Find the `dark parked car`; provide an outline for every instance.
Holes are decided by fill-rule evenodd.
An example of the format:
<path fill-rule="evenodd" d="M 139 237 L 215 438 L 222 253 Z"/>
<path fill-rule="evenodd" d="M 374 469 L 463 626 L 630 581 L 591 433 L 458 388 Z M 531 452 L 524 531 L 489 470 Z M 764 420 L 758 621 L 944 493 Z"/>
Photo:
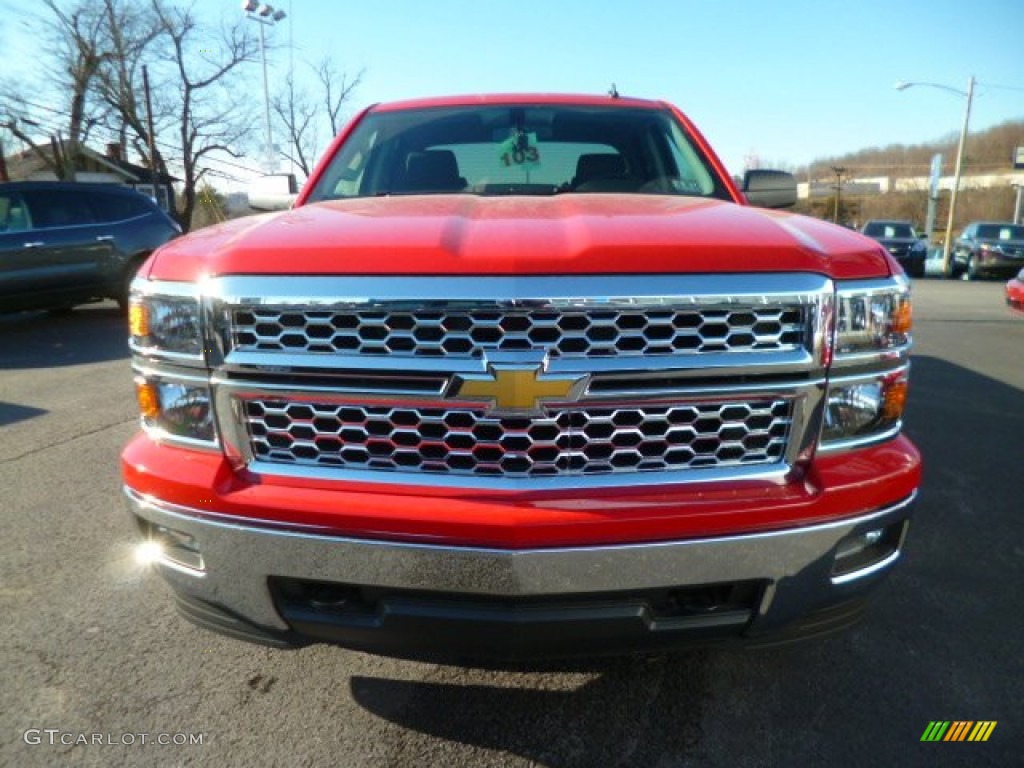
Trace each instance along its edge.
<path fill-rule="evenodd" d="M 897 220 L 868 220 L 860 231 L 864 234 L 880 242 L 900 264 L 908 275 L 922 278 L 925 274 L 925 263 L 927 252 L 927 242 L 918 236 L 910 222 Z"/>
<path fill-rule="evenodd" d="M 1009 278 L 1016 274 L 1024 265 L 1024 225 L 1018 225 L 1008 222 L 971 222 L 952 245 L 951 266 L 953 275 L 966 280 L 971 280 L 987 276 Z"/>
<path fill-rule="evenodd" d="M 111 297 L 126 307 L 127 288 L 139 266 L 154 249 L 181 233 L 180 227 L 149 198 L 128 188 L 115 185 L 61 182 L 16 182 L 0 184 L 0 312 L 34 309 L 62 309 L 92 301 Z"/>

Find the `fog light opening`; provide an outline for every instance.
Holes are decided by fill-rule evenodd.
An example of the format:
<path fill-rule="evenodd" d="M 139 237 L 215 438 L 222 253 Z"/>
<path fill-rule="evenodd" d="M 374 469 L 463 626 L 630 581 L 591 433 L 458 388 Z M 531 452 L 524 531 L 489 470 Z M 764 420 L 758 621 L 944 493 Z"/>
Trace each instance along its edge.
<path fill-rule="evenodd" d="M 161 560 L 163 556 L 163 551 L 161 545 L 156 541 L 151 539 L 147 539 L 136 546 L 134 554 L 136 562 L 140 565 L 148 567 Z"/>
<path fill-rule="evenodd" d="M 832 570 L 832 581 L 837 584 L 866 576 L 889 565 L 898 558 L 901 544 L 904 537 L 907 521 L 902 521 L 885 526 L 857 532 L 842 539 L 836 549 L 835 560 Z"/>
<path fill-rule="evenodd" d="M 139 521 L 146 539 L 136 548 L 136 560 L 143 564 L 159 563 L 186 568 L 195 571 L 203 571 L 205 566 L 198 541 L 190 534 L 146 521 Z"/>

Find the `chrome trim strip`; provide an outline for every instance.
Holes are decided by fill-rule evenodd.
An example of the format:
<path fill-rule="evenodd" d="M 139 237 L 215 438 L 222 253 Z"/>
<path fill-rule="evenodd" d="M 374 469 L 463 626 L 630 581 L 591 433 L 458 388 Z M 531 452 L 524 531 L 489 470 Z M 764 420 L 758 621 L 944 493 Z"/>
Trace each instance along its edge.
<path fill-rule="evenodd" d="M 777 303 L 786 297 L 800 303 L 812 295 L 832 292 L 832 281 L 824 276 L 808 273 L 743 273 L 706 275 L 652 274 L 646 275 L 480 276 L 435 276 L 419 277 L 391 276 L 233 276 L 210 279 L 203 288 L 204 295 L 218 299 L 221 304 L 260 306 L 292 305 L 317 307 L 352 306 L 368 309 L 377 306 L 397 306 L 406 301 L 410 307 L 458 306 L 460 302 L 492 302 L 505 307 L 527 308 L 540 303 L 573 309 L 622 307 L 635 309 L 709 304 Z"/>
<path fill-rule="evenodd" d="M 275 382 L 269 379 L 255 381 L 247 378 L 233 378 L 215 372 L 208 381 L 215 387 L 230 390 L 233 395 L 246 394 L 275 396 L 300 400 L 331 399 L 347 402 L 401 405 L 414 402 L 435 407 L 458 406 L 471 402 L 486 403 L 485 399 L 476 400 L 446 399 L 441 396 L 449 387 L 448 380 L 436 390 L 402 388 L 404 387 L 371 389 L 348 386 L 325 386 Z M 827 380 L 821 377 L 809 380 L 757 382 L 741 384 L 701 384 L 698 379 L 693 385 L 655 388 L 630 388 L 630 384 L 650 378 L 634 376 L 615 380 L 621 382 L 622 388 L 593 391 L 594 378 L 590 379 L 590 385 L 576 402 L 582 404 L 599 404 L 626 399 L 636 405 L 667 400 L 722 399 L 738 394 L 754 394 L 766 396 L 791 397 L 825 386 Z M 879 378 L 877 374 L 849 377 L 855 381 L 862 378 Z M 161 369 L 139 368 L 161 375 Z M 378 377 L 382 383 L 386 383 L 387 377 Z M 396 376 L 399 383 L 403 377 Z M 329 397 L 336 394 L 338 398 Z"/>
<path fill-rule="evenodd" d="M 883 432 L 870 435 L 829 442 L 822 440 L 818 448 L 818 453 L 826 455 L 868 446 L 893 439 L 899 435 L 904 422 L 900 420 L 891 428 Z"/>
<path fill-rule="evenodd" d="M 208 453 L 221 454 L 221 448 L 218 443 L 174 435 L 159 427 L 148 424 L 140 416 L 140 427 L 150 438 L 159 443 L 187 448 Z"/>
<path fill-rule="evenodd" d="M 901 550 L 897 549 L 887 557 L 864 568 L 836 577 L 831 577 L 830 581 L 834 585 L 840 585 L 849 583 L 869 576 L 885 569 L 894 564 L 901 556 Z"/>
<path fill-rule="evenodd" d="M 909 362 L 904 361 L 903 364 L 896 367 L 842 376 L 830 376 L 828 380 L 829 384 L 844 385 L 854 383 L 865 380 L 880 379 L 888 377 L 898 373 L 909 374 L 910 366 Z"/>
<path fill-rule="evenodd" d="M 156 361 L 177 362 L 183 365 L 189 365 L 195 368 L 206 368 L 206 362 L 203 353 L 193 354 L 166 351 L 155 347 L 144 347 L 137 345 L 129 339 L 129 349 L 132 354 L 148 361 Z"/>
<path fill-rule="evenodd" d="M 301 479 L 324 480 L 406 487 L 413 485 L 429 488 L 456 488 L 498 491 L 521 491 L 539 492 L 634 487 L 655 488 L 732 481 L 757 481 L 779 483 L 785 481 L 791 467 L 779 463 L 717 468 L 699 468 L 669 471 L 627 471 L 606 474 L 537 476 L 520 478 L 461 475 L 426 472 L 407 472 L 341 469 L 272 463 L 253 459 L 245 464 L 254 474 Z M 247 444 L 245 454 L 249 453 Z"/>
<path fill-rule="evenodd" d="M 895 274 L 884 278 L 878 278 L 836 281 L 836 291 L 840 294 L 859 293 L 866 293 L 871 294 L 888 292 L 896 288 L 910 290 L 910 280 L 902 274 Z"/>
<path fill-rule="evenodd" d="M 150 280 L 142 277 L 136 277 L 131 283 L 130 292 L 145 295 L 158 295 L 174 297 L 188 297 L 198 299 L 207 294 L 207 289 L 212 281 L 206 280 L 200 282 L 182 281 Z"/>
<path fill-rule="evenodd" d="M 606 374 L 648 374 L 661 376 L 668 372 L 679 372 L 694 378 L 704 377 L 766 375 L 821 371 L 820 357 L 805 350 L 705 353 L 694 355 L 670 355 L 622 357 L 554 358 L 547 361 L 545 371 L 550 375 L 579 373 Z M 348 355 L 321 353 L 256 352 L 232 350 L 223 359 L 222 370 L 231 372 L 277 374 L 310 371 L 354 371 L 461 374 L 485 374 L 493 356 L 477 358 L 457 357 L 393 357 L 382 355 Z"/>
<path fill-rule="evenodd" d="M 428 402 L 436 406 L 442 406 L 449 401 L 441 399 L 450 384 L 448 379 L 438 383 L 435 389 L 415 389 L 383 386 L 379 389 L 370 389 L 339 384 L 330 386 L 282 384 L 261 380 L 257 382 L 246 379 L 233 379 L 216 372 L 209 380 L 214 387 L 222 387 L 235 391 L 244 391 L 248 393 L 259 393 L 299 399 L 311 399 L 315 396 L 322 400 L 326 396 L 338 395 L 348 402 L 354 398 L 371 402 L 378 399 L 388 402 L 403 403 L 407 401 L 419 401 Z M 385 385 L 389 377 L 377 377 Z M 404 377 L 394 376 L 395 380 L 400 383 Z"/>
<path fill-rule="evenodd" d="M 640 402 L 670 398 L 682 398 L 705 395 L 716 396 L 725 396 L 744 393 L 763 395 L 769 397 L 774 395 L 783 397 L 824 386 L 827 380 L 822 377 L 806 380 L 761 382 L 757 381 L 741 384 L 702 383 L 699 378 L 693 379 L 694 383 L 674 387 L 666 386 L 659 388 L 630 388 L 630 385 L 654 378 L 653 376 L 631 376 L 618 378 L 610 377 L 592 378 L 584 397 L 581 401 L 589 403 L 599 403 L 605 400 L 628 398 L 632 401 Z M 620 382 L 623 387 L 618 389 L 604 388 L 594 392 L 594 381 L 604 384 Z M 655 379 L 663 379 L 664 375 L 660 375 Z M 689 380 L 689 372 L 685 373 Z"/>
<path fill-rule="evenodd" d="M 666 542 L 512 550 L 348 538 L 307 531 L 277 529 L 268 524 L 165 503 L 125 488 L 125 498 L 131 512 L 147 520 L 194 536 L 208 568 L 204 575 L 163 568 L 161 573 L 175 589 L 214 601 L 263 626 L 286 628 L 274 607 L 265 583 L 270 575 L 385 587 L 496 596 L 530 596 L 640 590 L 744 580 L 765 580 L 769 588 L 757 620 L 765 625 L 790 621 L 812 603 L 847 598 L 873 581 L 837 586 L 829 582 L 837 544 L 852 533 L 899 520 L 914 499 L 914 494 L 892 505 L 838 521 L 776 531 Z"/>
<path fill-rule="evenodd" d="M 912 338 L 907 344 L 883 350 L 840 354 L 835 354 L 833 362 L 833 369 L 848 367 L 890 364 L 907 360 L 913 345 Z"/>
<path fill-rule="evenodd" d="M 132 369 L 133 373 L 149 378 L 156 378 L 166 380 L 178 380 L 210 386 L 210 379 L 209 375 L 196 375 L 190 372 L 181 372 L 177 369 L 163 367 L 158 365 L 154 366 L 150 360 L 142 361 L 132 359 Z"/>

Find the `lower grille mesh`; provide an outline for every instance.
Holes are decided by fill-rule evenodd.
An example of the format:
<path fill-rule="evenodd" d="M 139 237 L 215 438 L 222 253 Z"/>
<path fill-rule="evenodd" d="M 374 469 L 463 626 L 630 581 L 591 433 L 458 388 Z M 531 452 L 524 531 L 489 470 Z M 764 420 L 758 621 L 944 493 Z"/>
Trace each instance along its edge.
<path fill-rule="evenodd" d="M 243 410 L 253 456 L 258 460 L 281 464 L 399 472 L 421 472 L 468 476 L 528 477 L 678 470 L 780 463 L 785 453 L 792 417 L 792 402 L 781 399 L 770 399 L 699 403 L 558 408 L 549 406 L 541 416 L 488 415 L 481 409 L 403 407 L 253 399 L 244 401 Z"/>

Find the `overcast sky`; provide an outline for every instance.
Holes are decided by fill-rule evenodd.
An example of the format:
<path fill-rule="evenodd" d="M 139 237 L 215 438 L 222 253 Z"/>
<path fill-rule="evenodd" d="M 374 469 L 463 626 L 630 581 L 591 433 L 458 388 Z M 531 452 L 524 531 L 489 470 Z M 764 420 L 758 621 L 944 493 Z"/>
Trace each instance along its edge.
<path fill-rule="evenodd" d="M 328 51 L 350 73 L 366 68 L 365 80 L 353 96 L 352 110 L 370 103 L 420 96 L 478 92 L 605 92 L 613 82 L 624 95 L 666 99 L 676 104 L 696 122 L 734 174 L 740 172 L 751 154 L 764 164 L 797 164 L 878 144 L 926 142 L 960 130 L 965 99 L 935 88 L 893 89 L 895 81 L 930 81 L 965 90 L 970 74 L 980 80 L 970 126 L 975 131 L 1024 114 L 1024 0 L 819 0 L 813 3 L 794 0 L 632 0 L 628 3 L 603 0 L 387 0 L 281 0 L 279 6 L 290 15 L 269 33 L 279 47 L 271 62 L 271 87 L 282 82 L 291 61 L 315 60 Z M 34 61 L 17 20 L 33 2 L 0 0 L 0 58 L 9 72 Z M 210 16 L 241 14 L 240 1 L 200 0 L 197 11 Z M 261 88 L 259 66 L 252 65 L 253 88 Z"/>

